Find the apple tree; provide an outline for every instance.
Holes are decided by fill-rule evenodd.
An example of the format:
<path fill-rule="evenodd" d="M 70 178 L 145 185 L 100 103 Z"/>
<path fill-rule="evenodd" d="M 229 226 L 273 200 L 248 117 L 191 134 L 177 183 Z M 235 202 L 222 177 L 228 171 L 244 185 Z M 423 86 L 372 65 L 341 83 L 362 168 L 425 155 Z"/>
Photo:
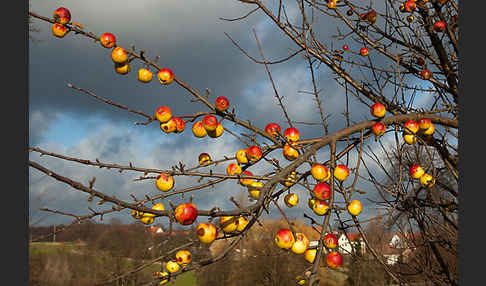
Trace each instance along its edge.
<path fill-rule="evenodd" d="M 254 122 L 242 118 L 228 96 L 213 96 L 208 88 L 203 94 L 177 75 L 177 71 L 164 67 L 144 49 L 119 45 L 115 30 L 108 34 L 88 30 L 79 18 L 72 22 L 69 7 L 52 7 L 53 15 L 40 15 L 31 11 L 29 17 L 51 27 L 53 36 L 67 40 L 78 36 L 95 42 L 113 63 L 116 74 L 137 77 L 141 83 L 165 86 L 174 85 L 186 91 L 192 102 L 202 103 L 205 109 L 189 114 L 181 114 L 176 107 L 161 105 L 151 110 L 140 110 L 115 102 L 84 87 L 68 84 L 73 91 L 141 118 L 136 124 L 142 128 L 157 125 L 164 136 L 175 136 L 179 133 L 192 132 L 194 140 L 205 137 L 215 141 L 224 133 L 236 137 L 244 146 L 229 154 L 196 154 L 197 161 L 156 168 L 132 164 L 103 162 L 103 158 L 72 157 L 29 145 L 30 152 L 95 168 L 137 173 L 134 183 L 150 180 L 158 195 L 122 199 L 113 196 L 93 179 L 87 183 L 79 181 L 34 160 L 27 162 L 30 167 L 84 194 L 89 202 L 97 202 L 96 208 L 88 207 L 91 214 L 83 215 L 46 208 L 42 211 L 74 217 L 72 224 L 128 210 L 134 219 L 149 226 L 159 219 L 191 230 L 194 238 L 190 243 L 169 249 L 159 257 L 132 271 L 140 270 L 152 263 L 162 262 L 164 266 L 147 285 L 163 284 L 188 271 L 204 269 L 224 259 L 248 239 L 250 231 L 264 226 L 263 216 L 272 213 L 281 217 L 286 226 L 269 235 L 273 252 L 289 254 L 307 262 L 294 273 L 299 285 L 323 285 L 319 269 L 325 268 L 331 271 L 349 271 L 343 261 L 344 256 L 355 255 L 354 263 L 373 261 L 394 285 L 409 285 L 416 282 L 437 285 L 457 285 L 458 179 L 458 100 L 460 93 L 458 86 L 458 0 L 315 1 L 311 0 L 279 1 L 240 0 L 235 2 L 245 8 L 241 16 L 226 21 L 243 21 L 255 14 L 263 15 L 290 48 L 289 56 L 271 61 L 255 30 L 253 35 L 258 54 L 252 55 L 227 33 L 227 38 L 248 60 L 263 66 L 274 94 L 264 94 L 280 108 L 284 125 L 273 122 Z M 272 76 L 271 67 L 289 61 L 305 64 L 312 90 L 303 91 L 302 101 L 307 101 L 312 108 L 306 111 L 318 114 L 320 122 L 300 122 L 292 118 L 289 107 Z M 391 266 L 384 257 L 379 245 L 373 242 L 373 232 L 365 231 L 366 224 L 378 220 L 383 222 L 388 230 L 399 233 L 413 252 L 406 261 Z M 191 193 L 207 191 L 207 196 L 223 196 L 222 190 L 210 191 L 223 182 L 232 182 L 250 201 L 228 198 L 234 208 L 222 209 L 217 207 L 202 209 Z M 342 101 L 331 109 L 343 111 L 341 120 L 334 119 L 317 78 L 320 71 L 326 71 L 340 88 Z M 356 230 L 366 245 L 366 256 L 342 252 L 332 234 L 336 229 L 345 233 Z M 301 216 L 318 235 L 313 245 L 288 217 L 288 211 L 303 204 Z M 225 246 L 212 255 L 195 261 L 185 249 L 196 244 L 210 244 L 225 239 Z M 301 126 L 311 129 L 320 136 L 305 136 Z M 199 179 L 191 184 L 175 184 L 186 177 Z M 123 278 L 125 274 L 99 282 L 107 284 Z M 186 202 L 176 205 L 172 204 L 171 197 L 180 197 Z M 136 71 L 132 69 L 136 64 L 143 66 Z M 267 285 L 257 278 L 256 284 Z"/>

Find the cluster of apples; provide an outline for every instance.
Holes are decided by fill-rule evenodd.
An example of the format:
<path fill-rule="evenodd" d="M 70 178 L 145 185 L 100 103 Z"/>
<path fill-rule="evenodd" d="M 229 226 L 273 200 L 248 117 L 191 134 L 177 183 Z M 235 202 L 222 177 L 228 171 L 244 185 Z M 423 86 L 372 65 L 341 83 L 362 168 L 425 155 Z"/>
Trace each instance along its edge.
<path fill-rule="evenodd" d="M 310 263 L 314 263 L 316 256 L 317 252 L 317 248 L 309 248 L 309 241 L 304 233 L 295 233 L 295 237 L 290 229 L 282 228 L 276 234 L 274 239 L 277 246 L 282 249 L 291 251 L 296 254 L 304 254 L 304 259 Z M 333 233 L 329 233 L 325 235 L 323 243 L 329 252 L 326 257 L 326 263 L 330 268 L 336 269 L 341 266 L 343 261 L 342 256 L 339 252 L 335 251 L 338 244 L 338 239 Z"/>
<path fill-rule="evenodd" d="M 419 179 L 421 185 L 425 188 L 431 188 L 435 183 L 435 178 L 431 175 L 425 172 L 423 168 L 419 165 L 415 164 L 410 167 L 409 171 L 409 175 L 414 179 Z"/>
<path fill-rule="evenodd" d="M 192 127 L 192 131 L 195 137 L 199 138 L 203 138 L 207 135 L 212 138 L 217 138 L 221 136 L 224 132 L 224 128 L 222 124 L 217 120 L 216 116 L 210 114 L 205 116 L 204 116 L 202 120 L 194 122 Z M 229 108 L 230 104 L 228 98 L 224 96 L 218 96 L 215 101 L 215 109 L 219 112 L 224 112 Z"/>
<path fill-rule="evenodd" d="M 186 267 L 192 261 L 192 257 L 190 252 L 187 250 L 181 250 L 176 253 L 175 258 L 165 263 L 165 267 L 167 271 L 168 272 L 155 272 L 154 274 L 154 278 L 160 281 L 158 285 L 163 285 L 169 281 L 169 273 L 173 273 L 179 271 L 182 267 Z"/>
<path fill-rule="evenodd" d="M 421 8 L 426 8 L 426 2 L 428 2 L 428 0 L 407 0 L 399 6 L 399 8 L 400 12 L 405 13 L 411 13 L 406 18 L 408 22 L 412 22 L 414 19 L 414 17 L 412 13 L 416 10 L 418 4 Z M 440 20 L 436 20 L 433 25 L 433 28 L 435 32 L 439 33 L 445 31 L 446 27 L 446 23 L 444 21 Z M 440 4 L 444 4 L 449 0 L 437 0 L 436 2 Z"/>
<path fill-rule="evenodd" d="M 151 213 L 146 213 L 135 210 L 132 210 L 131 214 L 133 218 L 138 220 L 144 224 L 148 225 L 153 224 L 155 215 Z M 165 210 L 165 206 L 161 203 L 157 203 L 151 208 L 154 210 L 159 211 L 163 211 Z"/>
<path fill-rule="evenodd" d="M 416 135 L 419 134 L 429 136 L 433 134 L 435 130 L 434 124 L 432 123 L 430 119 L 426 118 L 421 118 L 418 122 L 414 120 L 410 120 L 406 122 L 405 122 L 402 134 L 404 139 L 407 144 L 414 144 L 416 141 Z"/>
<path fill-rule="evenodd" d="M 71 15 L 70 11 L 66 8 L 62 7 L 58 7 L 54 12 L 53 17 L 56 22 L 52 26 L 52 31 L 53 35 L 59 38 L 63 37 L 67 34 L 68 30 L 66 26 L 65 25 L 69 23 L 71 20 Z"/>
<path fill-rule="evenodd" d="M 173 116 L 173 113 L 171 109 L 167 106 L 160 106 L 155 110 L 155 115 L 156 119 L 160 122 L 160 127 L 163 132 L 168 133 L 181 133 L 184 131 L 185 127 L 185 121 L 183 120 L 179 117 Z"/>

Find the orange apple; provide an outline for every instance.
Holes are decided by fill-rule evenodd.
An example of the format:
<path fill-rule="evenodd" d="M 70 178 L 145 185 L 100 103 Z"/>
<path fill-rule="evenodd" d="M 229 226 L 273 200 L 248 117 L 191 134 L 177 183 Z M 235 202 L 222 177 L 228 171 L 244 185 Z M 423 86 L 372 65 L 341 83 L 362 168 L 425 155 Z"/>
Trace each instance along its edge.
<path fill-rule="evenodd" d="M 222 112 L 228 109 L 230 104 L 228 99 L 224 96 L 220 96 L 216 98 L 215 103 L 215 107 L 218 111 Z"/>
<path fill-rule="evenodd" d="M 177 264 L 178 264 L 181 266 L 186 266 L 191 262 L 192 258 L 191 254 L 189 251 L 185 250 L 180 250 L 175 254 Z"/>
<path fill-rule="evenodd" d="M 203 125 L 201 121 L 197 121 L 193 124 L 192 129 L 192 131 L 195 137 L 200 138 L 202 138 L 206 136 L 207 134 L 207 132 Z"/>
<path fill-rule="evenodd" d="M 241 174 L 242 170 L 240 166 L 236 163 L 231 163 L 227 166 L 226 171 L 226 173 L 229 175 Z"/>
<path fill-rule="evenodd" d="M 404 125 L 404 129 L 403 129 L 405 134 L 416 134 L 419 129 L 418 123 L 414 120 L 408 120 Z"/>
<path fill-rule="evenodd" d="M 161 211 L 165 210 L 165 206 L 161 203 L 159 203 L 155 204 L 152 208 L 154 210 Z M 149 213 L 143 213 L 143 216 L 141 217 L 155 217 L 155 214 Z"/>
<path fill-rule="evenodd" d="M 331 9 L 335 9 L 337 6 L 337 1 L 335 0 L 329 0 L 327 4 L 328 8 Z"/>
<path fill-rule="evenodd" d="M 260 192 L 260 190 L 256 188 L 262 188 L 264 185 L 264 183 L 256 181 L 252 181 L 247 187 L 250 194 L 253 198 L 258 199 Z"/>
<path fill-rule="evenodd" d="M 221 216 L 219 222 L 220 226 L 225 234 L 226 233 L 232 233 L 236 231 L 238 227 L 239 220 L 233 216 Z"/>
<path fill-rule="evenodd" d="M 178 271 L 180 268 L 179 264 L 175 261 L 171 260 L 166 263 L 166 269 L 169 273 L 173 273 Z"/>
<path fill-rule="evenodd" d="M 384 116 L 386 113 L 386 109 L 384 105 L 380 103 L 376 103 L 372 105 L 370 109 L 371 114 L 375 117 L 380 118 L 384 117 Z"/>
<path fill-rule="evenodd" d="M 138 79 L 140 82 L 147 83 L 151 81 L 153 77 L 153 73 L 148 69 L 144 68 L 140 68 L 138 72 Z"/>
<path fill-rule="evenodd" d="M 279 135 L 277 134 L 281 134 L 281 130 L 280 126 L 276 123 L 271 122 L 273 123 L 268 123 L 265 128 L 265 132 L 270 135 L 276 137 Z"/>
<path fill-rule="evenodd" d="M 209 154 L 207 153 L 201 153 L 198 158 L 199 162 L 200 165 L 204 166 L 209 164 L 210 162 L 211 164 L 211 159 Z"/>
<path fill-rule="evenodd" d="M 185 225 L 189 225 L 193 223 L 196 219 L 198 215 L 198 210 L 196 206 L 192 203 L 183 203 L 179 205 L 178 205 L 174 211 L 174 215 L 176 219 L 180 224 Z"/>
<path fill-rule="evenodd" d="M 212 115 L 206 115 L 202 120 L 203 127 L 207 130 L 205 131 L 215 131 L 218 125 L 218 121 L 216 117 Z"/>
<path fill-rule="evenodd" d="M 431 124 L 429 128 L 423 131 L 423 134 L 426 135 L 432 135 L 434 133 L 435 129 L 435 128 L 434 124 Z"/>
<path fill-rule="evenodd" d="M 114 35 L 111 33 L 103 33 L 100 37 L 100 43 L 103 47 L 108 48 L 112 48 L 114 47 L 116 43 L 116 39 Z"/>
<path fill-rule="evenodd" d="M 414 179 L 419 179 L 425 172 L 421 166 L 416 164 L 415 164 L 410 167 L 409 172 L 410 176 Z"/>
<path fill-rule="evenodd" d="M 154 217 L 148 216 L 144 214 L 144 217 L 143 215 L 141 219 L 140 217 L 140 221 L 144 224 L 149 225 L 153 223 L 154 221 Z"/>
<path fill-rule="evenodd" d="M 244 186 L 248 186 L 249 185 L 253 182 L 254 182 L 254 179 L 250 178 L 241 178 L 240 180 L 239 178 L 239 183 Z M 251 176 L 253 175 L 251 171 L 246 170 L 241 173 L 241 174 Z"/>
<path fill-rule="evenodd" d="M 249 222 L 249 220 L 242 216 L 241 215 L 238 219 L 238 223 L 237 230 L 239 232 L 241 232 L 245 229 Z"/>
<path fill-rule="evenodd" d="M 127 62 L 123 63 L 120 64 L 115 62 L 114 67 L 116 73 L 123 75 L 127 74 L 131 71 L 131 67 L 129 63 Z"/>
<path fill-rule="evenodd" d="M 166 133 L 170 133 L 175 132 L 177 127 L 176 128 L 176 123 L 172 117 L 169 121 L 160 124 L 160 129 Z"/>
<path fill-rule="evenodd" d="M 279 248 L 288 250 L 291 249 L 293 244 L 294 244 L 295 240 L 291 230 L 289 229 L 283 228 L 278 231 L 276 235 L 274 240 Z"/>
<path fill-rule="evenodd" d="M 244 164 L 248 163 L 247 149 L 239 149 L 236 153 L 235 157 L 236 157 L 237 162 L 240 164 Z"/>
<path fill-rule="evenodd" d="M 53 35 L 59 38 L 61 38 L 65 36 L 67 32 L 67 30 L 66 26 L 56 23 L 52 25 L 52 31 Z"/>
<path fill-rule="evenodd" d="M 214 241 L 216 238 L 218 234 L 218 230 L 216 226 L 215 225 L 211 223 L 207 223 L 203 222 L 198 225 L 196 229 L 196 233 L 198 238 L 200 242 L 208 244 Z"/>
<path fill-rule="evenodd" d="M 159 122 L 164 123 L 169 121 L 172 117 L 172 113 L 171 109 L 167 106 L 160 106 L 156 109 L 155 116 L 156 118 Z"/>
<path fill-rule="evenodd" d="M 432 73 L 429 69 L 425 68 L 420 72 L 421 79 L 422 78 L 424 80 L 429 80 L 431 78 L 432 74 Z"/>
<path fill-rule="evenodd" d="M 317 253 L 317 249 L 313 248 L 315 249 L 308 249 L 304 252 L 304 256 L 305 260 L 309 262 L 310 263 L 314 263 L 315 258 Z"/>
<path fill-rule="evenodd" d="M 326 214 L 329 208 L 329 206 L 327 202 L 320 200 L 316 199 L 313 205 L 312 209 L 314 212 L 316 214 L 320 216 Z"/>
<path fill-rule="evenodd" d="M 171 83 L 174 79 L 174 74 L 171 70 L 167 68 L 163 68 L 158 71 L 157 76 L 158 81 L 163 85 L 167 85 Z"/>
<path fill-rule="evenodd" d="M 314 205 L 316 201 L 317 200 L 311 197 L 310 199 L 309 197 L 308 203 L 308 207 L 312 210 Z"/>
<path fill-rule="evenodd" d="M 377 136 L 381 136 L 385 133 L 386 129 L 386 128 L 384 124 L 380 122 L 375 122 L 377 123 L 374 123 L 371 129 L 372 133 Z"/>
<path fill-rule="evenodd" d="M 176 128 L 175 133 L 182 133 L 185 128 L 185 121 L 183 120 L 179 117 L 173 117 L 172 120 L 174 121 Z"/>
<path fill-rule="evenodd" d="M 435 179 L 433 176 L 427 173 L 424 173 L 420 178 L 420 184 L 425 188 L 430 188 L 434 185 L 436 180 Z"/>
<path fill-rule="evenodd" d="M 356 200 L 353 200 L 348 204 L 347 209 L 348 211 L 351 215 L 356 216 L 360 214 L 362 210 L 362 205 L 360 201 Z"/>
<path fill-rule="evenodd" d="M 249 161 L 253 163 L 254 163 L 261 159 L 262 155 L 262 151 L 260 147 L 255 145 L 248 147 L 247 156 Z"/>
<path fill-rule="evenodd" d="M 342 256 L 340 253 L 336 252 L 331 252 L 327 254 L 326 259 L 326 263 L 330 268 L 335 269 L 340 268 L 338 267 L 342 266 L 343 260 Z"/>
<path fill-rule="evenodd" d="M 215 130 L 213 131 L 207 131 L 208 136 L 212 138 L 216 138 L 220 137 L 223 133 L 224 132 L 224 128 L 223 125 L 219 122 Z"/>
<path fill-rule="evenodd" d="M 297 142 L 300 138 L 300 133 L 297 128 L 293 127 L 288 127 L 290 128 L 285 129 L 283 136 L 291 143 Z"/>
<path fill-rule="evenodd" d="M 366 20 L 371 23 L 375 23 L 376 21 L 377 16 L 376 11 L 373 10 L 369 11 L 366 15 Z"/>
<path fill-rule="evenodd" d="M 349 170 L 346 165 L 342 164 L 338 164 L 334 170 L 334 176 L 337 180 L 342 181 L 346 180 L 349 174 Z"/>
<path fill-rule="evenodd" d="M 70 22 L 71 18 L 71 14 L 69 10 L 68 9 L 63 7 L 58 7 L 54 12 L 53 17 L 56 22 L 62 25 L 64 25 Z"/>
<path fill-rule="evenodd" d="M 318 181 L 322 182 L 326 181 L 330 178 L 331 174 L 326 166 L 322 164 L 317 164 L 317 163 L 312 166 L 310 171 L 313 178 Z"/>
<path fill-rule="evenodd" d="M 292 161 L 298 158 L 299 154 L 299 151 L 287 143 L 286 143 L 283 148 L 283 155 L 287 160 Z"/>
<path fill-rule="evenodd" d="M 329 249 L 333 249 L 337 247 L 338 243 L 338 239 L 334 234 L 330 233 L 329 233 L 325 235 L 324 240 L 324 245 Z"/>
<path fill-rule="evenodd" d="M 309 245 L 309 241 L 305 235 L 306 234 L 300 233 L 296 233 L 295 236 L 295 242 L 292 244 L 291 251 L 296 254 L 303 254 L 307 249 Z"/>
<path fill-rule="evenodd" d="M 434 22 L 433 27 L 435 31 L 439 33 L 445 31 L 446 29 L 446 24 L 445 22 L 441 20 L 436 20 L 438 21 Z"/>
<path fill-rule="evenodd" d="M 121 64 L 127 62 L 128 58 L 128 54 L 127 53 L 122 47 L 118 46 L 114 48 L 111 53 L 111 57 L 114 62 L 117 63 Z"/>
<path fill-rule="evenodd" d="M 298 195 L 294 193 L 289 193 L 284 197 L 284 201 L 287 207 L 291 208 L 297 205 L 299 200 Z"/>
<path fill-rule="evenodd" d="M 404 4 L 404 9 L 405 11 L 410 13 L 414 11 L 416 9 L 416 5 L 415 1 L 411 0 L 407 0 Z"/>
<path fill-rule="evenodd" d="M 143 214 L 142 216 L 143 213 L 136 210 L 132 210 L 131 212 L 131 216 L 135 219 L 139 219 L 142 218 Z"/>
<path fill-rule="evenodd" d="M 161 173 L 156 177 L 156 181 L 155 181 L 157 189 L 158 189 L 161 191 L 166 192 L 172 189 L 174 185 L 174 178 L 170 175 L 167 173 Z"/>
<path fill-rule="evenodd" d="M 432 124 L 431 120 L 427 118 L 421 118 L 418 122 L 419 129 L 425 130 L 429 128 Z"/>
<path fill-rule="evenodd" d="M 332 192 L 330 187 L 327 183 L 323 182 L 319 182 L 314 186 L 313 191 L 314 196 L 319 200 L 328 200 L 331 196 Z"/>

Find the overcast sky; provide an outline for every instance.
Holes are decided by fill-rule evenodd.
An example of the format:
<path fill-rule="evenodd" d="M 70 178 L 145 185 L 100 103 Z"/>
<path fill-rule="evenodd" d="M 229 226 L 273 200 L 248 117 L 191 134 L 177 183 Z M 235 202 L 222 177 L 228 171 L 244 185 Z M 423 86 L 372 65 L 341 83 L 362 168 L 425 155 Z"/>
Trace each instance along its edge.
<path fill-rule="evenodd" d="M 202 104 L 189 102 L 193 97 L 176 83 L 162 87 L 156 79 L 147 85 L 136 80 L 137 70 L 142 67 L 139 61 L 132 63 L 132 72 L 123 76 L 115 73 L 109 50 L 83 36 L 70 34 L 60 40 L 52 35 L 50 23 L 34 19 L 34 26 L 40 29 L 29 44 L 29 136 L 30 146 L 74 157 L 111 163 L 127 164 L 130 160 L 135 166 L 165 169 L 181 161 L 188 166 L 196 166 L 198 153 L 206 152 L 216 159 L 231 156 L 245 145 L 227 133 L 217 139 L 193 137 L 190 123 L 182 134 L 163 134 L 155 122 L 146 126 L 135 126 L 133 122 L 145 120 L 133 114 L 99 102 L 67 86 L 68 82 L 103 97 L 152 115 L 159 105 L 168 105 L 178 116 L 206 109 Z M 118 45 L 129 48 L 133 43 L 137 49 L 144 49 L 150 59 L 160 55 L 159 64 L 172 69 L 177 77 L 201 93 L 207 88 L 211 90 L 210 101 L 221 95 L 227 96 L 240 119 L 249 119 L 261 129 L 270 121 L 278 122 L 284 130 L 288 126 L 281 110 L 277 105 L 273 90 L 264 67 L 253 62 L 241 53 L 224 34 L 226 32 L 254 57 L 260 58 L 253 34 L 255 28 L 267 60 L 275 60 L 286 56 L 295 51 L 295 46 L 261 13 L 255 13 L 243 21 L 229 22 L 218 19 L 240 17 L 251 9 L 234 1 L 160 0 L 126 1 L 100 0 L 67 1 L 33 0 L 29 11 L 51 17 L 56 8 L 63 6 L 71 11 L 73 21 L 80 22 L 86 30 L 98 35 L 109 31 L 116 36 Z M 158 194 L 152 181 L 131 182 L 142 174 L 131 172 L 120 174 L 116 171 L 84 166 L 32 153 L 29 159 L 44 164 L 55 172 L 86 184 L 96 175 L 95 189 L 128 201 L 130 193 L 138 197 Z M 269 66 L 279 94 L 283 97 L 291 118 L 296 121 L 319 122 L 320 116 L 312 96 L 298 92 L 312 89 L 310 76 L 302 57 L 296 57 L 286 63 Z M 45 216 L 37 208 L 44 207 L 84 215 L 89 213 L 87 206 L 98 207 L 86 200 L 87 196 L 30 168 L 30 212 L 36 219 Z M 316 73 L 324 110 L 329 117 L 330 132 L 344 128 L 344 92 L 331 78 L 324 65 Z M 196 204 L 203 210 L 216 205 L 226 210 L 234 207 L 227 199 L 247 190 L 233 182 L 225 182 L 216 188 L 194 192 Z M 302 211 L 312 214 L 306 207 L 308 192 L 297 188 L 301 201 L 298 207 L 288 210 L 291 218 L 303 218 Z M 329 36 L 335 32 L 329 19 L 324 16 L 318 20 L 320 36 L 329 38 L 326 43 L 331 44 Z M 350 98 L 353 109 L 352 120 L 359 121 L 370 119 L 367 106 L 355 107 L 355 102 Z M 322 128 L 298 126 L 304 139 L 324 135 Z M 70 223 L 72 218 L 49 214 L 39 224 Z M 176 177 L 176 189 L 196 183 L 195 179 Z M 118 215 L 126 224 L 133 221 L 127 210 Z M 249 169 L 255 173 L 259 170 L 268 170 L 269 166 L 262 163 Z M 277 151 L 271 154 L 285 166 L 288 162 Z M 322 161 L 329 160 L 327 149 L 317 155 Z M 296 9 L 289 9 L 288 14 L 292 20 L 295 16 Z M 214 171 L 224 172 L 224 165 L 215 167 Z M 361 188 L 374 192 L 369 185 L 361 184 Z M 279 218 L 279 212 L 273 208 L 271 215 Z M 172 197 L 174 203 L 183 202 L 182 198 Z M 165 223 L 167 218 L 160 218 L 156 223 Z M 374 210 L 366 209 L 364 217 Z"/>

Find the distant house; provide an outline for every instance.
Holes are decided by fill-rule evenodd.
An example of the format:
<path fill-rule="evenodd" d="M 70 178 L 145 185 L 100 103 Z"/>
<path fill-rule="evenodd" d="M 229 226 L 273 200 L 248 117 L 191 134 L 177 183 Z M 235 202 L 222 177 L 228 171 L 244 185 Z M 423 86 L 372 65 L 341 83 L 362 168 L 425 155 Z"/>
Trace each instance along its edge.
<path fill-rule="evenodd" d="M 361 237 L 359 233 L 348 233 L 346 234 L 342 233 L 338 238 L 338 243 L 339 251 L 344 254 L 351 254 L 355 251 L 359 249 L 361 252 L 361 254 L 365 254 L 366 250 L 366 246 L 363 239 Z"/>

